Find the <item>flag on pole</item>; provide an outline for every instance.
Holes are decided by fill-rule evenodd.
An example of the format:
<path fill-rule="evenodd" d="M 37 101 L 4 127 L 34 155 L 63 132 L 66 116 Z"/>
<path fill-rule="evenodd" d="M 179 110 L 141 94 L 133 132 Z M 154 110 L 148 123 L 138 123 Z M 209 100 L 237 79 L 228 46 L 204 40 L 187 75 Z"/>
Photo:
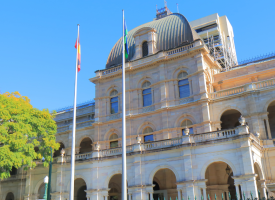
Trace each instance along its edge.
<path fill-rule="evenodd" d="M 129 53 L 127 39 L 128 32 L 126 24 L 126 22 L 124 19 L 124 38 L 125 52 L 125 59 L 128 59 Z"/>
<path fill-rule="evenodd" d="M 78 32 L 78 37 L 75 44 L 75 48 L 77 49 L 77 65 L 78 73 L 80 71 L 81 57 L 80 42 L 79 38 L 79 34 Z"/>

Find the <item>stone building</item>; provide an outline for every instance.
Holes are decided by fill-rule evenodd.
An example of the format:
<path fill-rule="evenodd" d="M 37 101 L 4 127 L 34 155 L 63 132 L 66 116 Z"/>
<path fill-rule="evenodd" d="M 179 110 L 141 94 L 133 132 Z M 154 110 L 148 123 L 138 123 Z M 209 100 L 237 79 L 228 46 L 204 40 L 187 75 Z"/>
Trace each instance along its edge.
<path fill-rule="evenodd" d="M 275 189 L 275 149 L 274 145 L 275 133 L 275 55 L 240 65 L 232 66 L 231 70 L 224 70 L 220 63 L 210 55 L 210 51 L 204 41 L 191 26 L 184 16 L 178 13 L 172 14 L 165 8 L 158 18 L 129 31 L 128 40 L 130 55 L 126 62 L 127 152 L 127 176 L 129 200 L 166 199 L 201 199 L 202 195 L 206 200 L 208 195 L 214 200 L 216 194 L 218 199 L 233 199 L 247 197 L 258 197 L 258 190 L 262 197 L 272 196 Z M 79 105 L 77 109 L 75 188 L 75 200 L 109 200 L 120 199 L 122 159 L 121 154 L 122 118 L 121 47 L 121 38 L 114 46 L 109 55 L 105 69 L 97 70 L 90 81 L 95 84 L 96 92 L 94 101 Z M 61 145 L 60 150 L 55 152 L 52 176 L 51 198 L 57 200 L 69 200 L 69 194 L 72 120 L 73 112 L 72 108 L 66 108 L 57 112 L 56 121 L 58 127 L 57 140 Z M 20 170 L 10 178 L 1 182 L 1 191 L 0 200 L 28 199 L 33 200 L 43 198 L 45 186 L 43 180 L 48 173 L 48 169 L 42 167 L 41 161 L 37 161 L 38 165 L 35 169 L 24 172 Z M 63 147 L 65 155 L 60 152 Z"/>

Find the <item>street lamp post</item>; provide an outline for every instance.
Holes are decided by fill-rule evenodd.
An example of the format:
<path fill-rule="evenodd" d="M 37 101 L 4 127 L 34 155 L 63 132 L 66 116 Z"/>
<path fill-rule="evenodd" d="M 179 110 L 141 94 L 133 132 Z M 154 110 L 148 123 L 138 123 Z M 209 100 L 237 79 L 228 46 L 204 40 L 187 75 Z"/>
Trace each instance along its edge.
<path fill-rule="evenodd" d="M 48 185 L 46 199 L 44 200 L 50 200 L 51 198 L 50 194 L 51 188 L 51 179 L 52 165 L 52 147 L 50 147 L 51 151 L 51 156 L 49 166 L 49 176 L 48 180 L 49 182 L 47 185 Z M 44 156 L 42 159 L 42 162 L 46 161 L 45 160 Z M 45 187 L 45 192 L 46 190 L 46 186 Z M 44 196 L 45 198 L 45 195 Z"/>
<path fill-rule="evenodd" d="M 45 200 L 47 199 L 47 195 L 48 181 L 48 177 L 47 175 L 44 179 L 45 187 L 45 192 L 43 198 Z"/>

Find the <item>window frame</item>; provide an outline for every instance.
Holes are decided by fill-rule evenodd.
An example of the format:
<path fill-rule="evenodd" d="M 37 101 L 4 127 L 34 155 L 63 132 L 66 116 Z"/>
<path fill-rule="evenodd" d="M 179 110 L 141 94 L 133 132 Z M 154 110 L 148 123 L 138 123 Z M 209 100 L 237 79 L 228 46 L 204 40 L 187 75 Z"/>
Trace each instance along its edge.
<path fill-rule="evenodd" d="M 189 135 L 192 134 L 196 133 L 194 131 L 194 123 L 189 119 L 185 119 L 181 122 L 181 126 L 182 130 L 181 128 L 182 134 L 182 136 L 185 136 L 184 131 L 184 130 L 186 127 L 189 128 L 190 132 L 189 131 Z M 186 121 L 189 121 L 193 124 L 186 125 L 182 124 Z"/>
<path fill-rule="evenodd" d="M 148 42 L 146 41 L 145 40 L 142 44 L 142 58 L 148 56 L 149 55 L 149 51 Z M 148 52 L 144 52 L 145 48 L 144 44 L 146 44 L 146 51 Z M 144 54 L 147 53 L 146 55 Z"/>
<path fill-rule="evenodd" d="M 190 84 L 189 80 L 187 76 L 188 76 L 188 73 L 183 71 L 179 72 L 177 76 L 178 82 L 178 95 L 179 99 L 181 99 L 189 97 L 191 95 L 191 91 Z M 180 88 L 186 86 L 188 85 L 188 90 L 189 92 L 188 96 L 185 96 L 181 97 L 181 95 Z M 182 77 L 179 77 L 181 73 L 186 73 L 186 75 Z M 180 85 L 180 82 L 186 80 L 187 82 L 183 84 Z"/>
<path fill-rule="evenodd" d="M 115 114 L 119 112 L 119 98 L 118 91 L 116 90 L 112 90 L 110 93 L 110 114 Z M 116 104 L 117 106 L 117 111 L 112 112 L 112 108 L 114 108 L 111 106 Z M 111 101 L 114 99 L 117 98 L 117 100 L 115 101 Z"/>
<path fill-rule="evenodd" d="M 115 133 L 112 133 L 109 137 L 109 141 L 110 149 L 113 148 L 118 148 L 119 147 L 119 143 L 118 142 L 119 142 L 118 137 L 119 136 Z M 117 142 L 117 145 L 118 146 L 112 147 L 111 148 L 111 143 L 115 143 L 113 142 Z M 114 135 L 118 136 L 117 137 L 118 138 L 110 139 L 110 138 Z"/>
<path fill-rule="evenodd" d="M 142 85 L 142 107 L 147 107 L 152 105 L 153 103 L 152 93 L 151 82 L 149 81 L 145 81 Z M 149 99 L 151 100 L 150 105 L 145 105 L 144 97 L 147 96 L 149 96 L 150 94 L 150 98 Z M 151 92 L 149 92 L 144 94 L 144 90 L 145 91 L 147 90 Z M 146 85 L 144 86 L 145 83 L 149 83 L 149 85 Z"/>

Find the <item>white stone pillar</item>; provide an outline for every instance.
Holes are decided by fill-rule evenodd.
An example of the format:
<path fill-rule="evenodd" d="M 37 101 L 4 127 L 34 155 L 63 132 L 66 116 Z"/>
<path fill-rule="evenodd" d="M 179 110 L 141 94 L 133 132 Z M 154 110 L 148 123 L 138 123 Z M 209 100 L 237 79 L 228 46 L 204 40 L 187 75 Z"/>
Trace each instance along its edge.
<path fill-rule="evenodd" d="M 150 200 L 153 200 L 153 192 L 150 192 Z"/>
<path fill-rule="evenodd" d="M 181 200 L 181 191 L 182 190 L 178 189 L 178 200 Z"/>
<path fill-rule="evenodd" d="M 229 200 L 229 191 L 227 191 L 226 194 L 227 200 Z"/>
<path fill-rule="evenodd" d="M 206 200 L 207 200 L 207 197 L 206 188 L 207 187 L 203 188 L 203 199 Z"/>
<path fill-rule="evenodd" d="M 236 194 L 238 198 L 239 200 L 241 196 L 240 197 L 239 189 L 239 185 L 236 184 L 235 186 L 236 190 Z"/>
<path fill-rule="evenodd" d="M 133 193 L 133 200 L 148 200 L 148 193 L 145 188 L 136 188 Z"/>

